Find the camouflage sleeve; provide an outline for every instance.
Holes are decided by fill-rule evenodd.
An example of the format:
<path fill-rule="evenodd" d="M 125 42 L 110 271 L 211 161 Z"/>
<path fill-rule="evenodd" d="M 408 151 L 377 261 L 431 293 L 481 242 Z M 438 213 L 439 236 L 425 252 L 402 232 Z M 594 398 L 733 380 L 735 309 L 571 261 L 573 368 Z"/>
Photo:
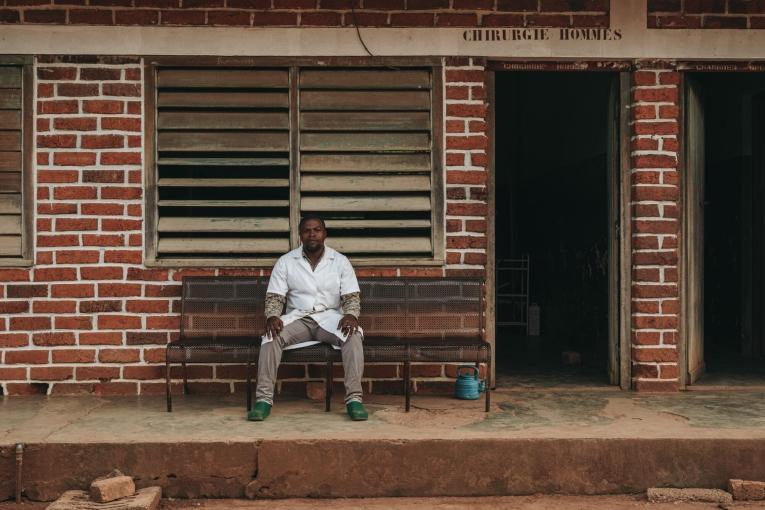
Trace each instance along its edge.
<path fill-rule="evenodd" d="M 286 297 L 279 294 L 273 293 L 267 293 L 265 300 L 265 315 L 267 319 L 273 316 L 281 316 L 286 301 Z"/>
<path fill-rule="evenodd" d="M 341 296 L 342 308 L 344 314 L 350 314 L 358 319 L 361 310 L 360 299 L 360 292 L 354 292 L 347 294 Z"/>

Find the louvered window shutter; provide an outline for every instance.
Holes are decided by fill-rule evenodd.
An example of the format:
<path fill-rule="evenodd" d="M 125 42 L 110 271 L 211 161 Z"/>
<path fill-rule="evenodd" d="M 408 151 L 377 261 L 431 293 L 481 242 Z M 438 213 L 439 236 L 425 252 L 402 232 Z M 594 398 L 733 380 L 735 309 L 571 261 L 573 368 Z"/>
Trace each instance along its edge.
<path fill-rule="evenodd" d="M 158 258 L 184 259 L 274 258 L 290 249 L 290 195 L 289 69 L 205 68 L 160 68 L 157 72 L 156 120 L 157 198 L 156 252 Z"/>
<path fill-rule="evenodd" d="M 310 64 L 279 67 L 187 66 L 153 64 L 146 83 L 149 106 L 148 127 L 157 131 L 148 139 L 150 167 L 149 173 L 147 238 L 150 263 L 193 265 L 249 265 L 272 260 L 298 245 L 297 220 L 305 213 L 317 213 L 325 217 L 330 234 L 328 244 L 362 264 L 439 264 L 443 262 L 443 177 L 441 173 L 442 89 L 441 67 L 322 67 Z"/>
<path fill-rule="evenodd" d="M 303 68 L 299 76 L 299 135 L 300 213 L 317 213 L 325 217 L 330 236 L 327 244 L 355 258 L 384 259 L 393 257 L 430 258 L 434 257 L 432 188 L 433 162 L 432 82 L 431 69 L 370 69 L 366 68 L 322 69 Z"/>
<path fill-rule="evenodd" d="M 6 265 L 24 257 L 24 225 L 23 170 L 24 152 L 22 130 L 22 107 L 23 103 L 22 66 L 0 66 L 0 264 L 4 261 Z"/>

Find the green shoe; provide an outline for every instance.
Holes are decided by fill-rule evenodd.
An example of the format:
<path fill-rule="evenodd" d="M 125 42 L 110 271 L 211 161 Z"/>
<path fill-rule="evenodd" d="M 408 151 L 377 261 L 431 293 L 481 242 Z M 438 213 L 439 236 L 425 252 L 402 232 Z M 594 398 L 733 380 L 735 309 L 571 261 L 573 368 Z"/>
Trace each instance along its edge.
<path fill-rule="evenodd" d="M 266 402 L 262 401 L 258 401 L 252 410 L 248 412 L 247 419 L 250 421 L 263 421 L 269 416 L 272 405 Z"/>
<path fill-rule="evenodd" d="M 368 414 L 364 407 L 362 403 L 357 401 L 350 401 L 346 406 L 347 412 L 350 417 L 353 421 L 364 421 L 368 419 Z"/>

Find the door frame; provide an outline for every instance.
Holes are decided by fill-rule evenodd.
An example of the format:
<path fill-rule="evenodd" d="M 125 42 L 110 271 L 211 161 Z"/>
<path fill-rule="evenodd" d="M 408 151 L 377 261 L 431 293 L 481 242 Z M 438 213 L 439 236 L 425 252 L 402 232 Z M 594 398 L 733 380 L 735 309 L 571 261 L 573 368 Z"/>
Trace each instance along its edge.
<path fill-rule="evenodd" d="M 582 63 L 541 61 L 514 61 L 510 59 L 489 60 L 486 65 L 486 78 L 488 109 L 488 196 L 488 232 L 486 275 L 486 334 L 492 343 L 492 381 L 496 381 L 496 290 L 494 285 L 496 266 L 496 166 L 495 162 L 496 132 L 496 72 L 530 72 L 544 70 L 562 72 L 608 72 L 617 74 L 618 98 L 618 125 L 616 158 L 618 162 L 618 178 L 614 184 L 619 190 L 619 199 L 613 212 L 609 211 L 609 219 L 617 222 L 609 232 L 609 245 L 618 244 L 618 258 L 615 263 L 618 271 L 609 270 L 609 288 L 615 284 L 616 292 L 610 293 L 609 308 L 615 317 L 609 317 L 609 353 L 615 352 L 615 356 L 609 355 L 609 364 L 616 360 L 615 371 L 609 366 L 609 373 L 613 374 L 610 383 L 624 390 L 631 390 L 631 288 L 632 284 L 631 263 L 632 242 L 630 154 L 631 138 L 630 127 L 631 65 L 628 61 Z"/>
<path fill-rule="evenodd" d="M 678 132 L 677 136 L 678 146 L 677 152 L 680 192 L 679 196 L 681 216 L 678 247 L 678 260 L 680 312 L 680 316 L 677 346 L 679 363 L 679 389 L 684 390 L 688 385 L 688 376 L 689 362 L 687 358 L 688 330 L 690 323 L 688 300 L 688 289 L 691 281 L 686 260 L 688 252 L 686 245 L 689 217 L 689 205 L 690 201 L 688 196 L 687 173 L 688 169 L 686 159 L 687 143 L 686 136 L 687 94 L 686 89 L 687 85 L 686 72 L 680 72 L 678 86 L 679 96 L 678 100 L 679 112 Z"/>
<path fill-rule="evenodd" d="M 620 144 L 618 151 L 620 161 L 619 168 L 619 179 L 620 195 L 619 206 L 620 228 L 618 237 L 619 249 L 619 282 L 618 325 L 619 331 L 618 338 L 610 340 L 618 342 L 619 350 L 619 385 L 622 390 L 630 390 L 632 386 L 632 235 L 632 210 L 631 199 L 632 195 L 631 166 L 631 143 L 632 135 L 630 123 L 631 117 L 630 107 L 632 100 L 632 72 L 622 71 L 619 75 L 620 103 L 619 108 Z"/>
<path fill-rule="evenodd" d="M 703 336 L 704 329 L 703 318 L 703 269 L 699 278 L 694 278 L 691 274 L 694 265 L 691 260 L 695 253 L 693 243 L 697 238 L 691 238 L 692 230 L 700 230 L 703 236 L 704 223 L 698 224 L 697 210 L 693 205 L 704 198 L 704 187 L 701 188 L 701 198 L 692 192 L 688 151 L 692 149 L 688 139 L 689 131 L 688 89 L 690 85 L 688 73 L 691 69 L 685 69 L 685 72 L 680 73 L 679 92 L 680 119 L 678 133 L 678 168 L 680 172 L 679 184 L 681 188 L 680 198 L 682 219 L 680 227 L 680 241 L 678 245 L 678 262 L 681 308 L 680 306 L 681 318 L 679 324 L 679 340 L 677 344 L 679 363 L 679 387 L 684 390 L 691 384 L 690 345 L 692 332 L 700 330 Z M 700 310 L 690 304 L 693 295 L 699 296 L 702 301 Z M 704 258 L 703 244 L 701 252 L 695 256 Z M 704 341 L 702 335 L 701 343 L 702 350 Z M 704 173 L 706 168 L 701 168 L 700 172 Z"/>

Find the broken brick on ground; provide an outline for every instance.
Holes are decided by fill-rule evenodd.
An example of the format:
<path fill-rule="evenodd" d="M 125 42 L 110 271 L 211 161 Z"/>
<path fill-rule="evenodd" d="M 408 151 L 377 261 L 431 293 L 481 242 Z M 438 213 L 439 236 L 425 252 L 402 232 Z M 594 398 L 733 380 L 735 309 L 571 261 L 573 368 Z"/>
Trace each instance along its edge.
<path fill-rule="evenodd" d="M 114 470 L 108 474 L 95 479 L 91 484 L 90 489 L 90 498 L 94 501 L 100 503 L 105 503 L 127 497 L 132 496 L 136 490 L 133 478 L 124 474 L 118 470 Z"/>
<path fill-rule="evenodd" d="M 728 490 L 733 496 L 734 500 L 747 500 L 751 501 L 760 500 L 765 500 L 765 482 L 761 481 L 755 481 L 736 479 L 730 479 L 728 485 Z"/>

